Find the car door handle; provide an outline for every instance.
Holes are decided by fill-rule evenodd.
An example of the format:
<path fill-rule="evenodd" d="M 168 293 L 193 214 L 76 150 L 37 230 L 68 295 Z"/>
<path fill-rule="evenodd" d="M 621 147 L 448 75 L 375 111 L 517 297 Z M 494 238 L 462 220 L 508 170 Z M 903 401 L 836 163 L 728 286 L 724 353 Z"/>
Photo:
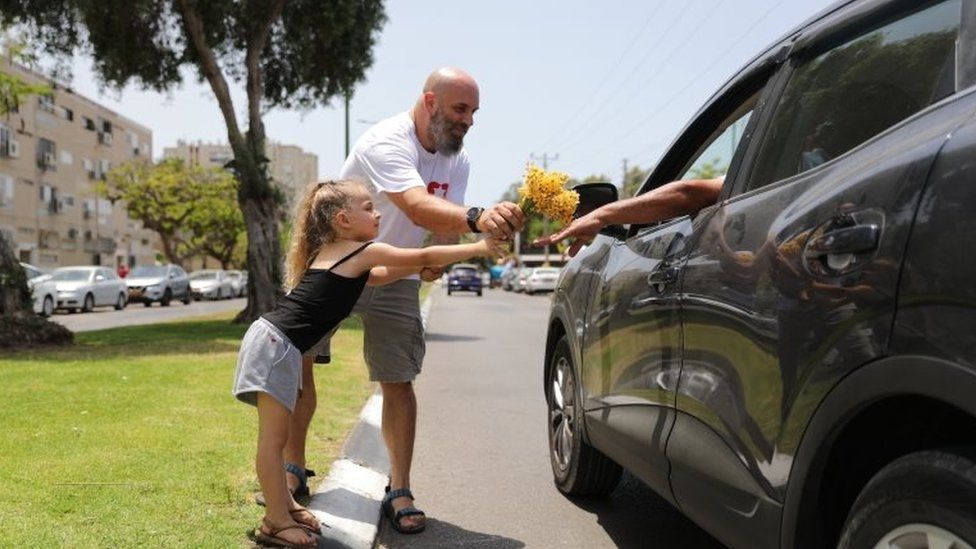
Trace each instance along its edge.
<path fill-rule="evenodd" d="M 804 253 L 805 257 L 809 259 L 815 259 L 827 255 L 854 254 L 867 252 L 877 248 L 880 238 L 880 227 L 876 224 L 865 224 L 833 229 L 811 240 L 808 244 Z"/>
<path fill-rule="evenodd" d="M 655 270 L 647 276 L 647 284 L 659 293 L 663 292 L 666 286 L 674 283 L 678 277 L 678 267 L 667 266 Z"/>

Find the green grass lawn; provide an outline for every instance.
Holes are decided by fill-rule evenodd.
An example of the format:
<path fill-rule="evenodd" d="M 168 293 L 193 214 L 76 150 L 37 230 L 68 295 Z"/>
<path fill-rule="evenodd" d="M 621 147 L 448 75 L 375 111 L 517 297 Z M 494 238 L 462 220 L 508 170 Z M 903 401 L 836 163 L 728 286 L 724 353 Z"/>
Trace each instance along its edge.
<path fill-rule="evenodd" d="M 238 346 L 246 327 L 229 323 L 229 314 L 200 320 L 76 334 L 76 345 L 67 349 L 0 353 L 0 387 L 4 388 L 0 416 L 0 546 L 131 547 L 238 547 L 250 545 L 245 535 L 253 529 L 264 512 L 252 502 L 258 487 L 253 471 L 257 409 L 237 402 L 230 393 Z M 309 440 L 308 465 L 324 476 L 371 390 L 361 351 L 362 332 L 358 319 L 349 319 L 333 341 L 333 364 L 315 367 L 319 406 Z"/>

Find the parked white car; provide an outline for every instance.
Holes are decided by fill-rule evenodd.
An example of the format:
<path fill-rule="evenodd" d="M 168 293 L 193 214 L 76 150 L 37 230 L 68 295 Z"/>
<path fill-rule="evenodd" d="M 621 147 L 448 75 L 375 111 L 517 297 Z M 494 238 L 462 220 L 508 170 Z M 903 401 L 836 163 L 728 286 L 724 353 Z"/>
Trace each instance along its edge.
<path fill-rule="evenodd" d="M 57 293 L 56 308 L 74 312 L 80 309 L 84 312 L 88 312 L 99 306 L 113 306 L 118 310 L 124 309 L 127 303 L 128 289 L 124 281 L 110 268 L 98 266 L 77 266 L 59 268 L 52 272 L 51 279 L 56 283 Z"/>
<path fill-rule="evenodd" d="M 34 311 L 42 316 L 47 317 L 51 316 L 54 311 L 57 298 L 57 291 L 56 284 L 51 280 L 51 276 L 43 273 L 40 269 L 25 263 L 20 263 L 27 277 L 27 284 L 32 294 L 34 305 Z"/>
<path fill-rule="evenodd" d="M 560 269 L 551 267 L 540 267 L 532 270 L 530 275 L 525 280 L 525 292 L 530 295 L 538 292 L 547 291 L 554 291 L 560 274 Z"/>
<path fill-rule="evenodd" d="M 225 270 L 206 269 L 193 272 L 190 276 L 190 286 L 192 294 L 195 299 L 229 299 L 235 296 L 230 278 Z"/>
<path fill-rule="evenodd" d="M 242 297 L 246 290 L 246 279 L 242 271 L 234 270 L 227 270 L 226 272 L 231 284 L 234 297 Z"/>

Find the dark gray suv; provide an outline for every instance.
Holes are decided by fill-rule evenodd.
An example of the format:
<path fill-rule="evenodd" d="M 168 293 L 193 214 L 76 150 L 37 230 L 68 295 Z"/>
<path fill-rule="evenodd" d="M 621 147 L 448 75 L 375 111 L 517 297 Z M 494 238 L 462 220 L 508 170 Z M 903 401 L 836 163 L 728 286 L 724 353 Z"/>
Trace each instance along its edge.
<path fill-rule="evenodd" d="M 844 1 L 823 12 L 755 58 L 708 101 L 660 160 L 641 193 L 673 180 L 726 176 L 720 200 L 696 214 L 642 226 L 609 227 L 567 265 L 552 303 L 544 372 L 552 467 L 556 484 L 565 494 L 606 494 L 614 489 L 623 466 L 722 542 L 736 548 L 879 547 L 976 547 L 976 258 L 965 257 L 976 236 L 976 0 Z M 617 198 L 612 186 L 581 186 L 581 212 Z"/>

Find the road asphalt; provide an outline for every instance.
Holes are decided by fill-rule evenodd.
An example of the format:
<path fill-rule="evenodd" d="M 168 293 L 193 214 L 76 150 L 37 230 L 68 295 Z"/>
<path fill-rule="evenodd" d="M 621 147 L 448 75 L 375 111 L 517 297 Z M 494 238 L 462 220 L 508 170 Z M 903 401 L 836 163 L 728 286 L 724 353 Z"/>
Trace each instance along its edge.
<path fill-rule="evenodd" d="M 142 325 L 167 322 L 228 311 L 240 311 L 246 307 L 246 298 L 216 301 L 196 301 L 186 305 L 174 300 L 169 306 L 163 307 L 158 304 L 147 307 L 140 303 L 131 303 L 123 310 L 117 311 L 112 307 L 99 307 L 88 313 L 70 313 L 63 311 L 57 312 L 49 319 L 65 326 L 73 332 L 82 332 L 127 326 Z"/>
<path fill-rule="evenodd" d="M 489 547 L 493 548 L 614 547 L 679 547 L 683 549 L 709 549 L 722 546 L 635 478 L 626 474 L 617 490 L 607 499 L 568 499 L 553 486 L 546 430 L 546 408 L 542 385 L 544 343 L 550 296 L 530 296 L 491 289 L 480 298 L 471 293 L 447 296 L 442 288 L 436 287 L 427 330 L 427 353 L 423 372 L 416 382 L 419 407 L 418 431 L 411 482 L 418 507 L 428 514 L 428 530 L 408 537 L 397 533 L 383 520 L 377 546 L 391 548 Z"/>

